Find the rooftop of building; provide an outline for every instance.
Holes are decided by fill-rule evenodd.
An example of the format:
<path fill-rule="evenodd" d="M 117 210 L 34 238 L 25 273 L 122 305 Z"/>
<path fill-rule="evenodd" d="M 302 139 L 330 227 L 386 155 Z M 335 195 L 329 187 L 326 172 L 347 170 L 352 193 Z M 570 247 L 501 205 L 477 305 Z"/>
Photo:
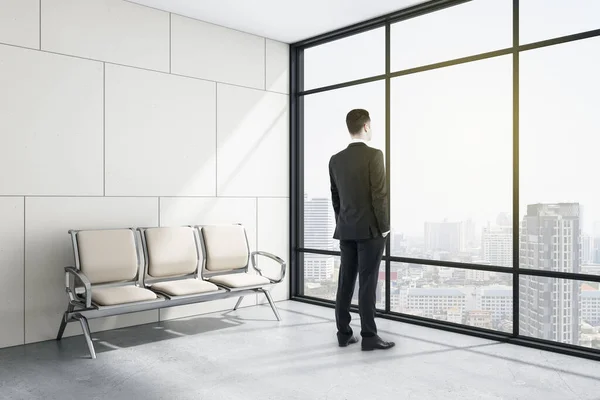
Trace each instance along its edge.
<path fill-rule="evenodd" d="M 466 295 L 461 290 L 453 288 L 411 288 L 406 291 L 409 296 L 450 296 L 463 297 Z"/>

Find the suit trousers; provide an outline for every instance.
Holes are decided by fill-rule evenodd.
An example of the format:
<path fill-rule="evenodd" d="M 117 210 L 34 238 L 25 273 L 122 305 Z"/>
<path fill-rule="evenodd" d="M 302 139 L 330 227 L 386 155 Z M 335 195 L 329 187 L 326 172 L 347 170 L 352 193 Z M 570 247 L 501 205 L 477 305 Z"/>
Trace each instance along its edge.
<path fill-rule="evenodd" d="M 336 300 L 336 311 L 337 334 L 340 339 L 353 335 L 350 325 L 351 318 L 350 308 L 358 274 L 359 286 L 359 310 L 361 321 L 361 337 L 372 337 L 377 335 L 377 329 L 375 321 L 376 303 L 376 294 L 380 265 L 387 238 L 381 237 L 358 241 L 346 240 L 340 240 L 341 259 Z"/>

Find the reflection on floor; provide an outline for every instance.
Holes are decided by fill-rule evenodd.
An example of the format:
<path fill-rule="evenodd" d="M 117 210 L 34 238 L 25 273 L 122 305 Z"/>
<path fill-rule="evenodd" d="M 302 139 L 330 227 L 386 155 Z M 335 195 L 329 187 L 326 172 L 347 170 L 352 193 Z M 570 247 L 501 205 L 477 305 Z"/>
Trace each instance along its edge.
<path fill-rule="evenodd" d="M 89 360 L 83 337 L 66 338 L 62 343 L 48 342 L 0 350 L 0 399 L 196 399 L 216 400 L 225 399 L 304 399 L 308 400 L 327 399 L 369 400 L 390 399 L 443 399 L 478 400 L 495 399 L 600 400 L 600 363 L 391 321 L 378 320 L 381 336 L 396 341 L 397 347 L 387 352 L 361 352 L 358 344 L 343 349 L 336 346 L 333 310 L 294 302 L 279 303 L 283 322 L 277 324 L 268 305 L 94 334 L 98 360 Z"/>

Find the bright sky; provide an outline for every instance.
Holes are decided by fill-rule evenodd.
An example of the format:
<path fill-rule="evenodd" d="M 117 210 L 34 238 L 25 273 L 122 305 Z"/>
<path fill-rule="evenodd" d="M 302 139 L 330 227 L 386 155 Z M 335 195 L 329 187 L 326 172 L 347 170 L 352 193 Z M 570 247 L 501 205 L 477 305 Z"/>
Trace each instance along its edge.
<path fill-rule="evenodd" d="M 481 226 L 501 212 L 511 212 L 512 205 L 512 55 L 395 78 L 392 82 L 391 178 L 392 226 L 397 233 L 422 234 L 424 221 L 473 219 Z M 521 208 L 536 202 L 580 202 L 583 207 L 583 231 L 594 233 L 594 222 L 600 221 L 600 184 L 596 182 L 600 137 L 600 77 L 597 72 L 600 61 L 600 41 L 599 37 L 525 52 L 520 55 L 520 184 Z M 511 2 L 507 0 L 474 0 L 469 3 L 396 24 L 392 30 L 392 70 L 398 70 L 509 47 L 512 39 Z M 349 139 L 345 125 L 345 115 L 351 108 L 367 108 L 371 113 L 374 132 L 373 146 L 383 150 L 385 145 L 385 92 L 384 81 L 307 96 L 305 100 L 305 190 L 310 197 L 329 197 L 328 161 L 331 155 L 345 147 Z M 384 31 L 379 29 L 308 50 L 305 54 L 306 89 L 384 73 Z M 600 28 L 600 0 L 521 0 L 521 44 Z"/>

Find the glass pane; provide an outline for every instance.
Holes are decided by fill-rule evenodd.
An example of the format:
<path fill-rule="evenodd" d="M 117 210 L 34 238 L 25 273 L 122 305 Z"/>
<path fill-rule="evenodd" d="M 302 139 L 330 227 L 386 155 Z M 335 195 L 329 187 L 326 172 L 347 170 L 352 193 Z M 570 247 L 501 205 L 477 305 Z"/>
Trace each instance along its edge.
<path fill-rule="evenodd" d="M 385 153 L 385 85 L 384 80 L 372 83 L 306 96 L 304 100 L 304 214 L 304 248 L 339 250 L 339 242 L 332 239 L 335 224 L 330 192 L 329 163 L 331 156 L 347 147 L 351 139 L 346 126 L 346 115 L 351 109 L 360 108 L 368 110 L 372 119 L 373 139 L 370 145 L 380 149 Z"/>
<path fill-rule="evenodd" d="M 303 253 L 304 263 L 304 295 L 329 300 L 335 300 L 337 288 L 337 282 L 340 263 L 340 257 L 334 256 Z"/>
<path fill-rule="evenodd" d="M 332 256 L 304 253 L 304 295 L 329 300 L 335 301 L 338 283 L 339 271 L 341 265 L 339 256 Z M 376 307 L 381 310 L 385 309 L 385 262 L 381 262 L 380 267 L 376 297 L 377 300 Z M 358 305 L 359 284 L 357 278 L 354 294 L 352 300 L 352 304 Z"/>
<path fill-rule="evenodd" d="M 554 38 L 596 29 L 600 29 L 600 2 L 596 0 L 522 0 L 520 3 L 519 17 L 520 21 L 520 43 L 525 44 Z"/>
<path fill-rule="evenodd" d="M 521 276 L 519 286 L 520 293 L 519 316 L 520 334 L 536 338 L 600 349 L 600 292 L 598 283 L 532 276 Z"/>
<path fill-rule="evenodd" d="M 504 56 L 395 78 L 392 82 L 391 177 L 391 202 L 392 254 L 409 257 L 506 266 L 512 266 L 512 236 L 510 212 L 512 205 L 512 56 Z"/>
<path fill-rule="evenodd" d="M 385 28 L 379 28 L 373 30 L 310 48 L 304 50 L 304 91 L 316 88 L 378 75 L 385 74 Z"/>
<path fill-rule="evenodd" d="M 512 2 L 507 0 L 476 0 L 396 23 L 391 28 L 391 71 L 396 71 L 502 49 L 512 46 Z"/>
<path fill-rule="evenodd" d="M 512 332 L 513 326 L 513 299 L 512 274 L 411 264 L 394 262 L 391 266 L 391 310 L 396 312 L 506 332 Z"/>
<path fill-rule="evenodd" d="M 598 76 L 597 66 L 600 61 L 600 37 L 528 51 L 521 54 L 520 69 L 520 205 L 521 222 L 520 253 L 521 267 L 569 272 L 599 273 L 599 267 L 590 264 L 600 264 L 600 188 L 595 182 L 598 155 L 600 124 L 599 114 L 600 106 L 600 80 Z"/>

